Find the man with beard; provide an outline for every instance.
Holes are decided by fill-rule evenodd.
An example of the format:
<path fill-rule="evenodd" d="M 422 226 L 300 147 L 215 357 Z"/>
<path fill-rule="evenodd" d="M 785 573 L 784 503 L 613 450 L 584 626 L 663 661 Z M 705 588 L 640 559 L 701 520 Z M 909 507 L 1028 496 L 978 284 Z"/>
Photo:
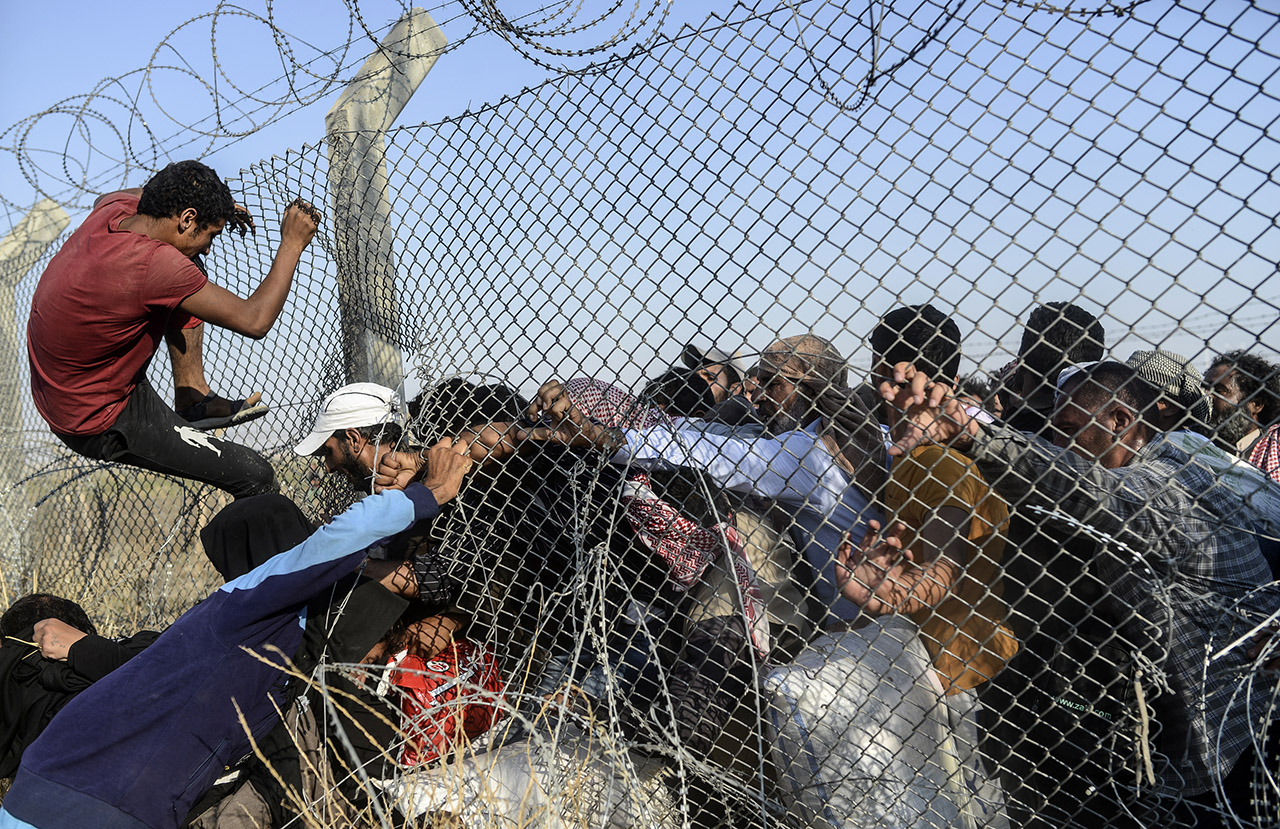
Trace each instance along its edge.
<path fill-rule="evenodd" d="M 348 480 L 356 491 L 366 493 L 372 491 L 375 471 L 384 458 L 402 449 L 403 428 L 399 425 L 394 390 L 375 383 L 361 382 L 343 386 L 326 397 L 310 433 L 294 447 L 296 454 L 321 458 L 327 473 L 341 476 Z M 432 553 L 419 527 L 396 535 L 370 554 L 376 560 L 366 571 L 369 576 L 382 580 L 395 591 L 398 584 L 415 579 L 421 584 L 434 585 L 429 594 L 443 606 L 443 597 L 451 594 L 455 585 L 447 587 L 440 558 Z M 465 622 L 463 614 L 448 611 L 428 619 L 435 623 L 442 648 Z M 424 467 L 425 461 L 415 447 L 407 450 L 419 460 L 418 470 Z"/>
<path fill-rule="evenodd" d="M 369 491 L 374 470 L 384 454 L 398 446 L 402 436 L 402 427 L 397 421 L 393 389 L 374 383 L 362 382 L 343 386 L 326 397 L 310 433 L 294 447 L 297 455 L 318 457 L 323 461 L 327 473 L 343 475 L 359 493 Z"/>
<path fill-rule="evenodd" d="M 1212 407 L 1210 420 L 1215 429 L 1215 442 L 1225 450 L 1247 460 L 1263 432 L 1280 417 L 1280 373 L 1275 365 L 1255 355 L 1236 350 L 1216 357 L 1205 376 L 1205 387 L 1210 392 Z"/>

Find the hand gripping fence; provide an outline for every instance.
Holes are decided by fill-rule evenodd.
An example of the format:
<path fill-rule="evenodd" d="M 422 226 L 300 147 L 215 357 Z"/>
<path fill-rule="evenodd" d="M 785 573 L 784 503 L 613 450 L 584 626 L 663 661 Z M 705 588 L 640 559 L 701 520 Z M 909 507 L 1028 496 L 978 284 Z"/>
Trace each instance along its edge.
<path fill-rule="evenodd" d="M 372 448 L 413 463 L 441 438 L 464 437 L 478 462 L 439 518 L 372 549 L 370 566 L 405 559 L 420 594 L 364 661 L 332 644 L 293 668 L 286 738 L 254 748 L 227 803 L 255 803 L 269 825 L 646 826 L 1275 826 L 1280 819 L 1277 641 L 1280 624 L 1280 372 L 1277 368 L 1277 15 L 1263 3 L 802 2 L 738 3 L 677 30 L 663 5 L 617 6 L 599 18 L 557 6 L 518 18 L 489 2 L 432 8 L 442 34 L 398 48 L 351 3 L 352 35 L 333 66 L 290 63 L 298 107 L 316 100 L 372 50 L 386 62 L 451 59 L 480 34 L 501 34 L 550 77 L 520 93 L 432 123 L 344 127 L 239 172 L 231 191 L 258 220 L 255 236 L 220 239 L 205 262 L 214 282 L 247 297 L 270 267 L 285 206 L 302 196 L 325 214 L 278 323 L 260 342 L 207 325 L 204 360 L 211 387 L 231 397 L 261 389 L 272 413 L 222 434 L 268 458 L 280 489 L 317 523 L 340 514 L 372 488 L 367 468 L 354 485 L 293 451 L 336 388 L 372 379 L 396 390 L 393 431 L 376 431 Z M 0 247 L 6 382 L 0 572 L 5 607 L 32 591 L 69 597 L 112 635 L 165 627 L 220 584 L 197 539 L 230 497 L 207 485 L 75 455 L 51 433 L 31 402 L 25 323 L 40 274 L 77 224 L 50 201 L 24 220 L 5 193 L 13 232 Z M 107 186 L 22 162 L 34 189 L 81 211 Z M 321 627 L 333 640 L 364 606 L 358 586 L 339 584 Z M 233 138 L 205 122 L 158 144 L 183 158 Z M 16 126 L 0 148 L 19 161 L 39 154 Z M 129 187 L 164 165 L 131 152 Z M 148 370 L 156 390 L 172 386 L 163 355 Z M 272 14 L 245 16 L 293 44 Z M 277 117 L 263 109 L 245 133 Z"/>

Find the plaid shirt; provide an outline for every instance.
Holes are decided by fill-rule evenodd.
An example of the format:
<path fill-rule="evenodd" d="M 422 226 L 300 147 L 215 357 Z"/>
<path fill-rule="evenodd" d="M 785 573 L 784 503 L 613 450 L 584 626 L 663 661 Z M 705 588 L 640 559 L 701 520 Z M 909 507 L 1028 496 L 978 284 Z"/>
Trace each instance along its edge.
<path fill-rule="evenodd" d="M 1251 724 L 1266 718 L 1270 694 L 1254 694 L 1246 712 L 1246 694 L 1235 694 L 1254 667 L 1240 646 L 1211 663 L 1208 658 L 1280 607 L 1275 589 L 1257 589 L 1271 582 L 1271 574 L 1253 535 L 1238 528 L 1239 499 L 1210 470 L 1161 436 L 1142 448 L 1127 466 L 1109 470 L 1037 438 L 1003 426 L 988 424 L 974 441 L 973 456 L 995 488 L 1058 519 L 1089 527 L 1092 535 L 1117 555 L 1098 556 L 1098 576 L 1111 586 L 1112 605 L 1121 621 L 1119 632 L 1136 646 L 1150 670 L 1143 680 L 1148 699 L 1165 692 L 1160 710 L 1180 712 L 1160 725 L 1159 747 L 1173 766 L 1157 772 L 1160 793 L 1172 795 L 1201 793 L 1226 776 L 1251 740 Z"/>

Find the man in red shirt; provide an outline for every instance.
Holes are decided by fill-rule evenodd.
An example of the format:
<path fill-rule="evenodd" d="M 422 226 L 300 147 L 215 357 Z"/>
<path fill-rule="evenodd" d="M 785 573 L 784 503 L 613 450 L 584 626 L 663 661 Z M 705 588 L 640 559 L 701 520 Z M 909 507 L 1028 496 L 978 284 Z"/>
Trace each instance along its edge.
<path fill-rule="evenodd" d="M 249 298 L 240 297 L 209 281 L 198 261 L 228 224 L 243 231 L 253 225 L 214 170 L 195 160 L 169 164 L 140 189 L 108 193 L 97 200 L 91 213 L 49 263 L 35 291 L 27 327 L 34 404 L 58 437 L 77 454 L 209 483 L 239 497 L 274 490 L 274 472 L 265 459 L 252 450 L 197 430 L 240 422 L 264 411 L 255 398 L 232 402 L 210 394 L 200 354 L 204 321 L 256 339 L 265 336 L 281 312 L 302 252 L 316 233 L 319 214 L 300 199 L 285 210 L 280 245 L 269 272 Z M 146 379 L 146 369 L 162 340 L 167 340 L 174 368 L 176 402 L 195 423 L 164 404 Z"/>

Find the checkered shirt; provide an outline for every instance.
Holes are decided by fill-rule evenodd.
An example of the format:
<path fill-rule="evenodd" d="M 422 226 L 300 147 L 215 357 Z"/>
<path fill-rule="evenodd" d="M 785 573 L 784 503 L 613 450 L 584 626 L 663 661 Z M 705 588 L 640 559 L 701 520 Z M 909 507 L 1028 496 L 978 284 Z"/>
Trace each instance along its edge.
<path fill-rule="evenodd" d="M 1261 470 L 1270 478 L 1275 481 L 1280 482 L 1280 424 L 1270 427 L 1266 432 L 1255 444 L 1248 458 L 1248 462 Z"/>
<path fill-rule="evenodd" d="M 1158 779 L 1160 793 L 1172 795 L 1201 793 L 1226 776 L 1251 740 L 1251 723 L 1267 716 L 1269 694 L 1233 695 L 1254 668 L 1240 647 L 1211 662 L 1207 659 L 1280 607 L 1271 576 L 1254 536 L 1238 527 L 1239 499 L 1209 470 L 1166 439 L 1158 438 L 1140 450 L 1129 465 L 1110 470 L 1032 436 L 995 424 L 983 426 L 973 445 L 973 457 L 998 492 L 1087 526 L 1118 555 L 1099 557 L 1099 575 L 1111 588 L 1121 632 L 1158 671 L 1148 691 L 1164 686 L 1173 697 L 1163 708 L 1184 712 L 1177 722 L 1162 722 L 1158 748 L 1172 763 Z"/>

